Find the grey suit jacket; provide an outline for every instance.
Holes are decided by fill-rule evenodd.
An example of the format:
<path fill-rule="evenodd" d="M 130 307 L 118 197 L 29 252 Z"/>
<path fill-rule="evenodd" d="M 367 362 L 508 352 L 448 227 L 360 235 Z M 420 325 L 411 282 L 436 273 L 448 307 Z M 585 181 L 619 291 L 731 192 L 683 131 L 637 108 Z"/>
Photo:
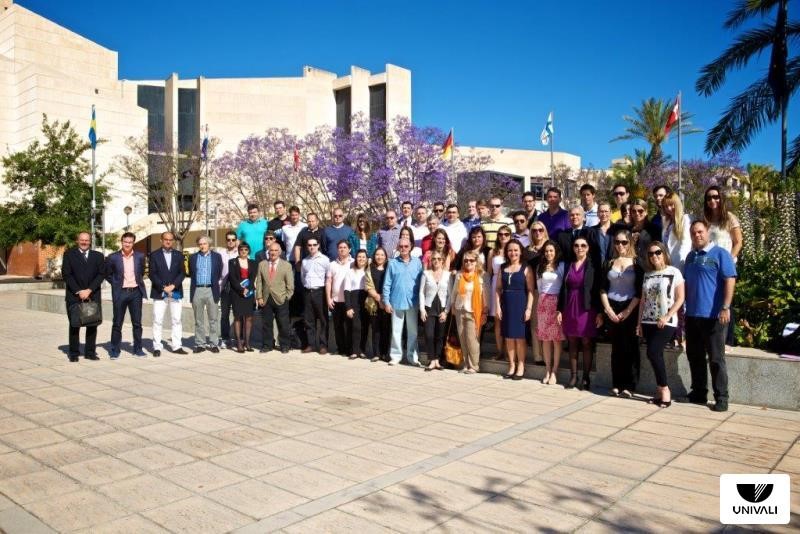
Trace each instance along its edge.
<path fill-rule="evenodd" d="M 259 263 L 258 273 L 255 282 L 255 293 L 256 299 L 263 299 L 265 302 L 271 295 L 276 305 L 281 305 L 291 299 L 294 292 L 294 272 L 287 260 L 279 259 L 277 265 L 276 271 L 271 282 L 269 278 L 270 261 L 266 260 Z"/>

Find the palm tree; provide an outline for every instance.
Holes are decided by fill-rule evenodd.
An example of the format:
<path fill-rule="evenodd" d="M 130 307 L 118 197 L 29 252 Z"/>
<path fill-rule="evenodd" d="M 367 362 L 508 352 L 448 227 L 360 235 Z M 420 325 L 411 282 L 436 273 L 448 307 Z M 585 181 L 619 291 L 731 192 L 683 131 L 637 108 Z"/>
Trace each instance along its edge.
<path fill-rule="evenodd" d="M 624 134 L 614 138 L 610 142 L 624 140 L 643 139 L 651 146 L 648 155 L 648 163 L 658 165 L 664 162 L 663 152 L 661 146 L 667 139 L 665 128 L 669 117 L 672 111 L 674 102 L 657 99 L 652 97 L 647 100 L 643 101 L 641 106 L 633 108 L 634 112 L 633 116 L 624 115 L 623 118 L 629 125 L 625 130 Z M 690 121 L 692 114 L 681 112 L 681 134 L 688 134 L 700 132 L 702 130 L 692 127 Z"/>
<path fill-rule="evenodd" d="M 781 177 L 785 187 L 787 173 L 800 163 L 800 135 L 792 141 L 791 152 L 787 148 L 787 133 L 788 129 L 787 108 L 790 97 L 800 85 L 800 57 L 788 58 L 787 39 L 800 37 L 800 22 L 788 22 L 788 0 L 741 0 L 728 15 L 723 27 L 734 30 L 753 17 L 766 17 L 777 7 L 777 14 L 774 22 L 767 22 L 742 34 L 716 59 L 702 68 L 695 87 L 698 93 L 707 96 L 714 94 L 723 84 L 729 72 L 746 66 L 752 58 L 760 56 L 765 50 L 770 49 L 770 66 L 766 75 L 750 85 L 741 93 L 733 98 L 717 124 L 709 131 L 705 147 L 707 152 L 717 154 L 727 149 L 739 151 L 748 146 L 753 136 L 767 124 L 781 121 Z M 781 231 L 788 231 L 791 243 L 786 251 L 796 258 L 798 251 L 797 247 L 800 224 L 795 219 L 797 199 L 791 199 L 791 192 L 778 195 L 777 202 Z"/>

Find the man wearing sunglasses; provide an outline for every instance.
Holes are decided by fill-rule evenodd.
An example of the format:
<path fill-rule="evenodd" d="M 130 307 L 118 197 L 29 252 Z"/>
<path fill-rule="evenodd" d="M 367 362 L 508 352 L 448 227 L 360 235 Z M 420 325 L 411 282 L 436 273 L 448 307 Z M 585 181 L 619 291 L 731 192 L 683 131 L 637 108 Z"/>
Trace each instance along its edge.
<path fill-rule="evenodd" d="M 514 231 L 512 235 L 513 238 L 519 240 L 523 247 L 526 248 L 529 246 L 531 241 L 530 236 L 530 232 L 528 226 L 528 217 L 525 211 L 520 210 L 512 213 L 511 215 L 514 226 Z"/>
<path fill-rule="evenodd" d="M 222 258 L 222 274 L 220 280 L 220 304 L 221 308 L 220 321 L 220 338 L 219 345 L 228 348 L 233 347 L 233 342 L 231 338 L 231 330 L 230 315 L 232 310 L 231 299 L 231 291 L 228 279 L 229 264 L 230 260 L 238 257 L 238 246 L 239 242 L 235 232 L 230 231 L 225 234 L 225 247 L 218 250 Z"/>
<path fill-rule="evenodd" d="M 629 201 L 630 193 L 628 186 L 622 183 L 616 183 L 612 189 L 612 197 L 616 206 L 611 215 L 611 222 L 614 223 L 620 222 L 622 218 L 621 206 Z"/>
<path fill-rule="evenodd" d="M 384 248 L 390 256 L 396 248 L 400 233 L 401 227 L 398 222 L 397 214 L 395 210 L 389 210 L 385 213 L 384 220 L 385 224 L 383 228 L 379 229 L 378 234 L 378 245 Z"/>

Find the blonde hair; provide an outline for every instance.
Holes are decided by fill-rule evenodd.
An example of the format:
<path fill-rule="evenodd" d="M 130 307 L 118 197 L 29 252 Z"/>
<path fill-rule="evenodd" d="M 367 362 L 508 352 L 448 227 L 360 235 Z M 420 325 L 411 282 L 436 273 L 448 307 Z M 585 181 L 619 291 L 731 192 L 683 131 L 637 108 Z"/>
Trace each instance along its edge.
<path fill-rule="evenodd" d="M 480 261 L 479 255 L 476 251 L 472 250 L 468 250 L 463 254 L 463 259 L 474 259 L 476 264 L 475 271 L 479 276 L 482 276 L 484 271 L 482 263 Z M 464 270 L 464 263 L 462 263 L 462 273 Z"/>
<path fill-rule="evenodd" d="M 673 227 L 672 232 L 678 240 L 683 240 L 685 230 L 684 225 L 684 211 L 683 204 L 678 194 L 673 192 L 663 198 L 662 205 L 667 204 L 674 206 L 674 216 L 672 216 L 672 221 Z"/>

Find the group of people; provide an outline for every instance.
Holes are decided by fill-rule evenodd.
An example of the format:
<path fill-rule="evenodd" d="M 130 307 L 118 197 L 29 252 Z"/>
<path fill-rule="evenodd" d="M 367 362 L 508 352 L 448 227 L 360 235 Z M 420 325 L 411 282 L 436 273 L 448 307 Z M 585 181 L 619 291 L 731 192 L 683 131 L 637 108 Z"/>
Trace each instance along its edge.
<path fill-rule="evenodd" d="M 545 194 L 547 209 L 539 213 L 533 193 L 522 194 L 521 208 L 505 215 L 501 198 L 471 202 L 463 219 L 456 204 L 434 203 L 432 209 L 403 202 L 399 211 L 387 210 L 376 230 L 367 214 L 358 214 L 350 227 L 341 208 L 333 209 L 329 226 L 322 226 L 319 214 L 307 213 L 303 221 L 299 208 L 275 201 L 275 217 L 267 221 L 256 204 L 247 205 L 248 217 L 225 236 L 225 246 L 215 251 L 208 236 L 201 236 L 185 270 L 182 254 L 174 249 L 174 237 L 169 231 L 161 235 L 161 248 L 150 253 L 149 266 L 153 304 L 153 356 L 161 356 L 163 315 L 170 308 L 173 353 L 183 354 L 181 324 L 184 276 L 190 276 L 190 295 L 195 321 L 194 352 L 219 352 L 221 345 L 241 352 L 250 351 L 254 312 L 262 310 L 262 352 L 300 348 L 304 352 L 329 353 L 329 320 L 337 353 L 343 356 L 419 366 L 418 325 L 423 326 L 428 371 L 444 367 L 444 344 L 452 328 L 458 334 L 466 375 L 480 371 L 481 341 L 491 320 L 498 350 L 509 360 L 504 378 L 522 380 L 529 344 L 545 366 L 544 384 L 556 384 L 562 343 L 567 340 L 571 375 L 565 386 L 589 388 L 595 337 L 605 330 L 612 343 L 613 395 L 631 397 L 639 374 L 639 338 L 644 338 L 659 388 L 652 402 L 665 408 L 672 403 L 663 356 L 665 345 L 685 343 L 692 373 L 691 402 L 707 403 L 706 357 L 710 362 L 716 411 L 727 410 L 727 379 L 724 349 L 736 274 L 735 261 L 743 243 L 737 218 L 727 211 L 723 190 L 713 185 L 705 193 L 704 211 L 694 220 L 684 212 L 680 196 L 665 185 L 653 189 L 656 215 L 649 219 L 647 200 L 633 199 L 624 183 L 612 188 L 613 204 L 595 201 L 596 189 L 588 183 L 580 188 L 581 204 L 564 210 L 560 191 L 552 186 Z M 68 304 L 98 298 L 103 278 L 111 283 L 114 312 L 110 357 L 119 358 L 122 322 L 127 309 L 132 315 L 135 355 L 143 356 L 141 333 L 144 255 L 133 250 L 134 234 L 122 234 L 121 250 L 106 257 L 89 249 L 88 234 L 82 233 L 63 261 Z M 96 329 L 87 330 L 86 358 L 96 359 L 94 344 Z M 70 327 L 70 359 L 78 357 L 77 329 Z M 303 317 L 302 328 L 294 328 L 291 318 Z"/>

